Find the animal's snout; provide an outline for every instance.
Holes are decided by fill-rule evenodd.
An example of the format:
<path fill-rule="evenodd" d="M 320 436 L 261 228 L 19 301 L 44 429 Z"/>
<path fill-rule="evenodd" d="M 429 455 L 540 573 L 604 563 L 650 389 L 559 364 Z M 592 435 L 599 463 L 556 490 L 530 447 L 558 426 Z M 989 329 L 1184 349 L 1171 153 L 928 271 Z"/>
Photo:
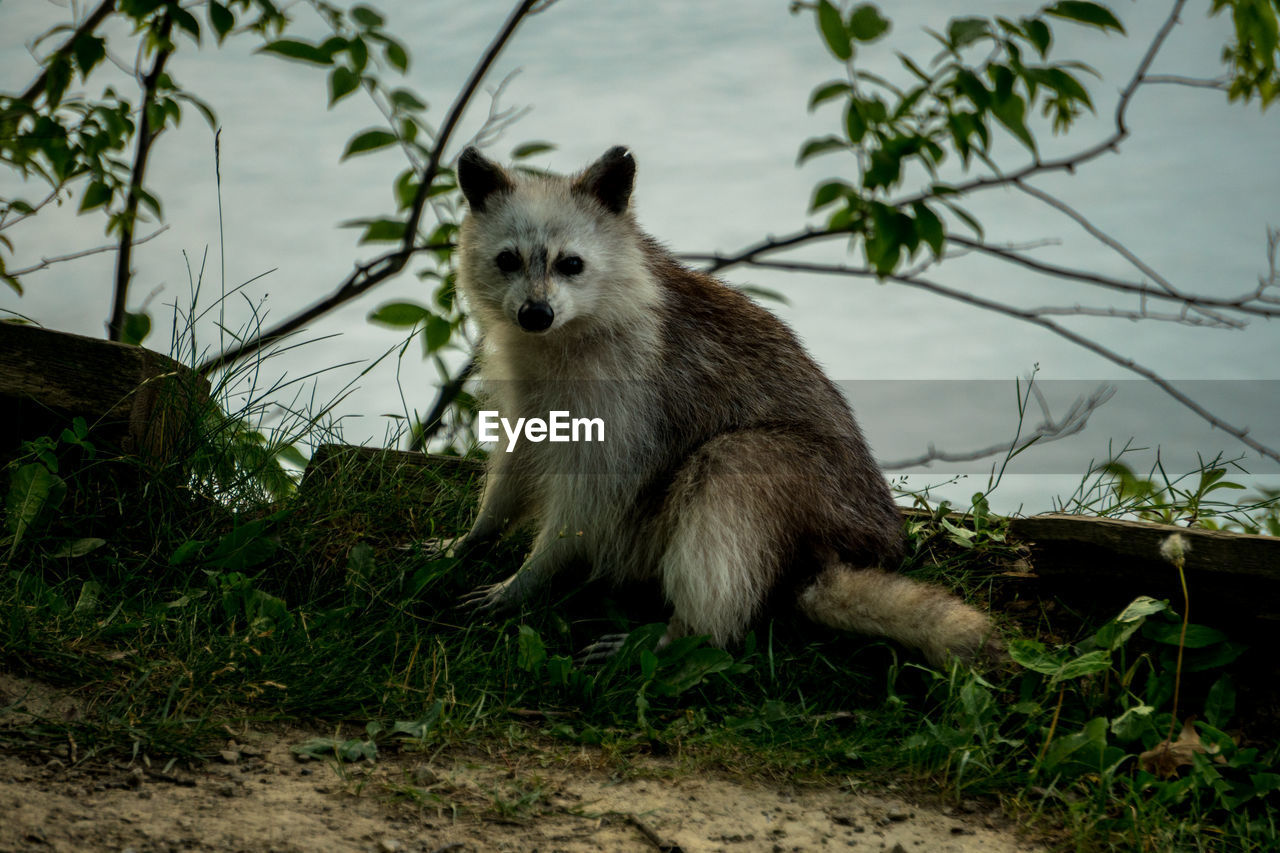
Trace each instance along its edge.
<path fill-rule="evenodd" d="M 548 303 L 536 301 L 526 301 L 518 311 L 517 319 L 520 327 L 527 331 L 534 332 L 541 332 L 547 330 L 552 325 L 554 318 L 554 311 Z"/>

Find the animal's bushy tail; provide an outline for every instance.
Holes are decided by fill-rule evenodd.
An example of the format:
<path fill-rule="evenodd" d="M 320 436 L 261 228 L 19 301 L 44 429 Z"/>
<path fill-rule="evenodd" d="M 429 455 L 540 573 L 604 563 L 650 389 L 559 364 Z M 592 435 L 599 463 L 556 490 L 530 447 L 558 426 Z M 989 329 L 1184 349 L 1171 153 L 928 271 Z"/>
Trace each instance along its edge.
<path fill-rule="evenodd" d="M 951 655 L 968 662 L 999 658 L 1002 648 L 989 617 L 941 588 L 877 569 L 857 569 L 841 564 L 827 566 L 799 595 L 799 607 L 808 618 L 826 626 L 868 635 L 886 637 L 922 652 L 932 665 L 943 666 Z"/>

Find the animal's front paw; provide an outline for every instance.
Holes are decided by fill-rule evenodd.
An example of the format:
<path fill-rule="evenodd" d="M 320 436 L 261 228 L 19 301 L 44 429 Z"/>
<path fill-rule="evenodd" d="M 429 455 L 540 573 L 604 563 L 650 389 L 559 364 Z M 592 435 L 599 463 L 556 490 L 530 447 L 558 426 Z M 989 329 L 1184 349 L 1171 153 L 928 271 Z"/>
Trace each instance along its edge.
<path fill-rule="evenodd" d="M 518 604 L 512 591 L 515 575 L 497 583 L 481 586 L 464 595 L 460 602 L 460 606 L 474 611 L 478 614 L 493 615 L 499 615 L 513 611 Z"/>
<path fill-rule="evenodd" d="M 583 648 L 575 657 L 575 662 L 581 666 L 588 667 L 603 666 L 621 650 L 630 634 L 628 633 L 602 635 L 598 640 Z"/>
<path fill-rule="evenodd" d="M 426 539 L 419 543 L 427 559 L 434 560 L 453 557 L 457 555 L 459 547 L 466 537 L 447 537 Z"/>

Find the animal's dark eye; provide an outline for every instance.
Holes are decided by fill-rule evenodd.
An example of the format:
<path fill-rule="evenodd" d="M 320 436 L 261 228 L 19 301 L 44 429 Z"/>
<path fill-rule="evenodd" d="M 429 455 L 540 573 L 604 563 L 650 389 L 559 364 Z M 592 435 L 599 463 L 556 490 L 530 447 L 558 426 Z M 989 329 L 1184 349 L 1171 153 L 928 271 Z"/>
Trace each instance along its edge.
<path fill-rule="evenodd" d="M 583 261 L 579 256 L 573 255 L 569 255 L 560 258 L 556 261 L 555 266 L 556 270 L 563 275 L 570 276 L 574 276 L 579 274 L 583 271 L 584 265 Z"/>
<path fill-rule="evenodd" d="M 495 263 L 500 270 L 505 273 L 510 273 L 518 271 L 522 265 L 521 260 L 518 254 L 510 250 L 504 250 L 499 252 L 495 259 Z"/>

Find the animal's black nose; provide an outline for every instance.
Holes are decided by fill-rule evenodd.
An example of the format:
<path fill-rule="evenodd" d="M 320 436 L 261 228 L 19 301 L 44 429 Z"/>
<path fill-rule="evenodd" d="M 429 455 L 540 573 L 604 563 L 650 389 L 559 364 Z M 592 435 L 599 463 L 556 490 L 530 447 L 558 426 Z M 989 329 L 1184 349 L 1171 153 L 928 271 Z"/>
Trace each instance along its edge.
<path fill-rule="evenodd" d="M 538 332 L 545 331 L 552 325 L 554 318 L 554 312 L 548 303 L 542 302 L 527 301 L 520 308 L 518 312 L 518 323 L 525 331 Z"/>

